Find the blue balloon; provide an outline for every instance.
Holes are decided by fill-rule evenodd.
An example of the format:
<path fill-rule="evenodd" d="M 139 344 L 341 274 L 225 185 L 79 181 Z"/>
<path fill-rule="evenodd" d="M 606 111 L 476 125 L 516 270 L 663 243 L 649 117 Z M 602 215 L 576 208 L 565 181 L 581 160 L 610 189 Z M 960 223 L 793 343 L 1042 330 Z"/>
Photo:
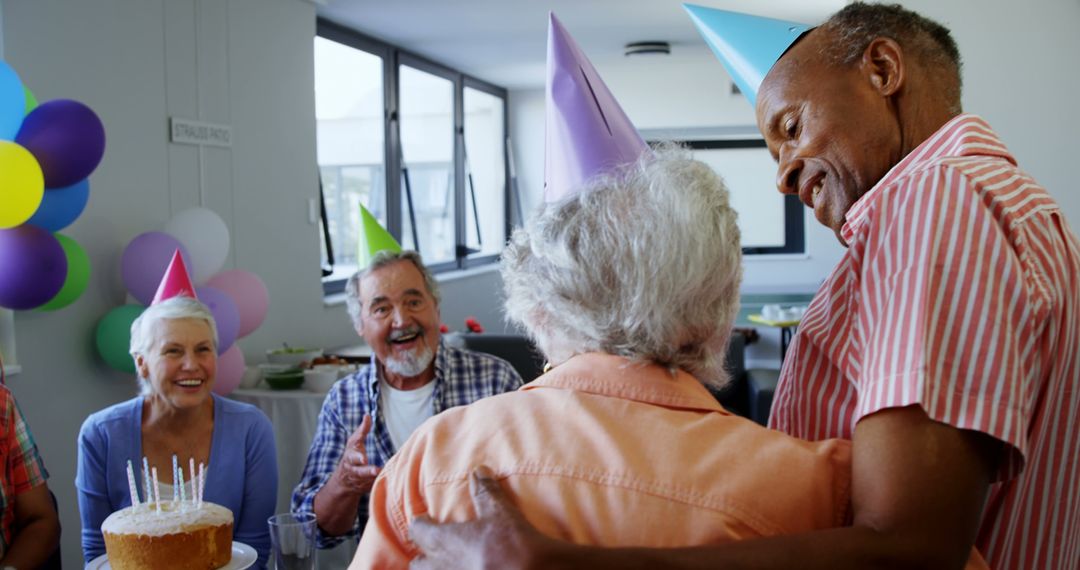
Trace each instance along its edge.
<path fill-rule="evenodd" d="M 84 209 L 88 201 L 89 187 L 88 178 L 67 187 L 46 190 L 40 206 L 36 212 L 25 222 L 53 232 L 57 232 L 65 228 L 75 221 Z"/>
<path fill-rule="evenodd" d="M 0 140 L 14 140 L 25 115 L 26 102 L 22 84 L 14 69 L 4 62 L 0 60 Z"/>

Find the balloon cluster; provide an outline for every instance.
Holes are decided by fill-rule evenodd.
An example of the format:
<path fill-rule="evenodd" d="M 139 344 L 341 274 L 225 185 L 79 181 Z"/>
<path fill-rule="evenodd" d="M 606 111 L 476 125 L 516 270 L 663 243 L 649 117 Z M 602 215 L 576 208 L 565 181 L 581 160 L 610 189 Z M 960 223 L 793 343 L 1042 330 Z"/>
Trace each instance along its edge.
<path fill-rule="evenodd" d="M 157 288 L 175 252 L 179 250 L 196 286 L 196 296 L 212 311 L 218 330 L 218 360 L 214 392 L 225 396 L 235 390 L 244 374 L 245 364 L 243 353 L 235 343 L 236 339 L 249 335 L 263 323 L 269 306 L 269 294 L 264 282 L 252 272 L 239 269 L 221 271 L 227 257 L 230 245 L 230 234 L 224 221 L 212 210 L 199 207 L 180 212 L 167 222 L 163 231 L 144 232 L 132 239 L 124 249 L 121 258 L 121 277 L 127 291 L 140 304 L 129 304 L 114 308 L 102 318 L 97 327 L 96 342 L 99 353 L 108 365 L 120 371 L 135 373 L 135 365 L 129 354 L 131 325 L 153 299 Z"/>
<path fill-rule="evenodd" d="M 60 99 L 39 104 L 10 66 L 0 60 L 0 307 L 16 310 L 56 310 L 71 304 L 82 294 L 88 284 L 90 267 L 88 256 L 76 241 L 57 232 L 72 224 L 86 206 L 89 194 L 88 177 L 101 161 L 105 146 L 105 133 L 101 121 L 89 107 L 75 100 Z"/>

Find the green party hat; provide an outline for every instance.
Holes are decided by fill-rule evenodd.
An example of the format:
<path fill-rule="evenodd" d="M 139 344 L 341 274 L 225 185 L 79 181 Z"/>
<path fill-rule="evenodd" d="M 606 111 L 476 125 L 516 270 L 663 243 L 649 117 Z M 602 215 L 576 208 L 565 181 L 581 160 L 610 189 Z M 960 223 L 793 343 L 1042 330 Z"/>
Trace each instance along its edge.
<path fill-rule="evenodd" d="M 361 238 L 358 242 L 357 261 L 360 268 L 366 267 L 378 252 L 386 250 L 394 252 L 401 252 L 402 248 L 392 235 L 385 230 L 374 216 L 361 204 L 360 209 L 362 232 Z"/>

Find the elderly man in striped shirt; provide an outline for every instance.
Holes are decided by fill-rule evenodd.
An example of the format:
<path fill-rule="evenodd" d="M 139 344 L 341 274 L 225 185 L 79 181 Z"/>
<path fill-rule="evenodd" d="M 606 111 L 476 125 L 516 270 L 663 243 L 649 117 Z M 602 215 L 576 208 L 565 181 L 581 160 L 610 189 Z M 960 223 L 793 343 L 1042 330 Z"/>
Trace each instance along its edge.
<path fill-rule="evenodd" d="M 797 195 L 849 250 L 809 306 L 783 368 L 772 411 L 771 427 L 805 439 L 850 438 L 853 442 L 853 519 L 851 527 L 688 550 L 596 550 L 559 543 L 530 530 L 492 481 L 480 477 L 475 498 L 481 520 L 442 528 L 420 520 L 411 531 L 432 568 L 470 567 L 478 559 L 493 567 L 628 568 L 961 568 L 974 544 L 994 569 L 1074 569 L 1080 567 L 1080 275 L 1080 244 L 1053 198 L 1025 172 L 983 119 L 960 111 L 960 54 L 947 28 L 898 6 L 852 3 L 816 29 L 794 37 L 778 49 L 759 86 L 750 85 L 760 127 L 779 166 L 777 181 L 780 192 Z M 779 33 L 799 31 L 799 26 L 782 26 Z M 734 15 L 744 29 L 746 15 Z"/>
<path fill-rule="evenodd" d="M 375 353 L 372 364 L 336 383 L 325 398 L 302 477 L 293 494 L 292 511 L 315 513 L 318 523 L 317 543 L 322 548 L 333 547 L 350 537 L 357 541 L 367 519 L 368 494 L 380 470 L 419 425 L 432 416 L 450 408 L 519 388 L 524 383 L 511 364 L 497 357 L 451 347 L 441 341 L 438 290 L 435 280 L 416 252 L 386 250 L 377 252 L 366 268 L 349 278 L 346 288 L 348 310 L 357 331 Z"/>

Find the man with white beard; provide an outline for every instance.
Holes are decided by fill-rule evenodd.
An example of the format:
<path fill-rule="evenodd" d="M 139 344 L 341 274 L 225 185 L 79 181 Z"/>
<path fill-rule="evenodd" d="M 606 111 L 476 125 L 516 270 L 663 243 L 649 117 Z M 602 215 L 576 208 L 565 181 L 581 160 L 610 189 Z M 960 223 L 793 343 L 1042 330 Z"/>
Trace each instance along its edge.
<path fill-rule="evenodd" d="M 357 541 L 367 519 L 368 494 L 379 471 L 419 425 L 432 416 L 450 408 L 519 388 L 523 381 L 509 363 L 494 356 L 453 348 L 440 341 L 439 293 L 435 281 L 416 252 L 379 251 L 365 269 L 353 275 L 346 284 L 347 308 L 356 330 L 373 350 L 373 363 L 333 385 L 324 402 L 301 480 L 292 494 L 292 512 L 314 512 L 318 522 L 318 543 L 321 548 L 331 548 L 351 536 Z"/>

